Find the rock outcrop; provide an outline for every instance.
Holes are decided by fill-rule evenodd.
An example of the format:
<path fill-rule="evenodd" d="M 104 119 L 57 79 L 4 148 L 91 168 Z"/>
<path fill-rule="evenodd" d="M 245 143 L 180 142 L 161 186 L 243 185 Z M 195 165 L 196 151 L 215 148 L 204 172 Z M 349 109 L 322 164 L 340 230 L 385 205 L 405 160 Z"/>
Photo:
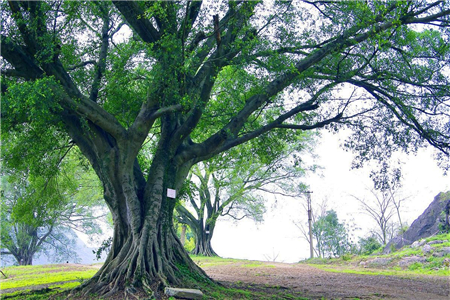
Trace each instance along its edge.
<path fill-rule="evenodd" d="M 398 249 L 406 245 L 410 245 L 414 242 L 427 237 L 437 234 L 439 231 L 439 226 L 441 213 L 445 210 L 445 207 L 448 201 L 450 201 L 450 191 L 446 192 L 443 192 L 437 195 L 425 211 L 414 221 L 406 232 L 402 236 L 398 236 L 391 240 L 386 246 L 383 251 L 383 253 L 390 253 L 392 248 Z"/>

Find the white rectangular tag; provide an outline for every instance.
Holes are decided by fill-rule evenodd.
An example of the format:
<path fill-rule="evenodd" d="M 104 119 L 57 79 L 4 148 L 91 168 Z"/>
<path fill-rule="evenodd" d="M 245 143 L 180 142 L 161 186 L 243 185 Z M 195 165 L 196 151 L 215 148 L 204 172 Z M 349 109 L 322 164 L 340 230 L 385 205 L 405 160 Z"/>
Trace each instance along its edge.
<path fill-rule="evenodd" d="M 174 198 L 175 200 L 176 196 L 176 190 L 172 189 L 169 189 L 168 187 L 167 192 L 167 197 L 172 198 Z"/>

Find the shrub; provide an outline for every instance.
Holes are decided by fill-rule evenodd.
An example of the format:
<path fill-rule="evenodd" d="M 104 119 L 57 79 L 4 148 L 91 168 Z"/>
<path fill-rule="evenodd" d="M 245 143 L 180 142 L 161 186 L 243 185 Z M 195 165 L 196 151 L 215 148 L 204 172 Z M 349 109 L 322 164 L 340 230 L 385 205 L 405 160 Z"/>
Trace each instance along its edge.
<path fill-rule="evenodd" d="M 372 235 L 373 236 L 371 236 L 364 238 L 360 238 L 359 242 L 360 252 L 363 255 L 369 255 L 380 249 L 382 246 L 381 244 L 376 237 Z"/>

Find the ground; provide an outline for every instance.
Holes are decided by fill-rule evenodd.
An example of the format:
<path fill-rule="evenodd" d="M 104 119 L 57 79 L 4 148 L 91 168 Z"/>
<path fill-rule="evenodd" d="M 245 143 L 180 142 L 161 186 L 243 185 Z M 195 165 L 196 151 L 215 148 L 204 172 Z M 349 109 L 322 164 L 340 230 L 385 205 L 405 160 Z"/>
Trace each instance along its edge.
<path fill-rule="evenodd" d="M 356 272 L 374 273 L 379 275 L 342 273 L 344 269 L 348 272 L 350 266 L 319 266 L 302 263 L 291 264 L 216 258 L 193 257 L 194 261 L 204 269 L 208 275 L 229 289 L 224 292 L 207 293 L 206 299 L 352 299 L 413 299 L 428 300 L 450 299 L 450 277 L 414 274 L 402 271 L 396 272 L 392 275 L 380 275 L 387 274 L 389 270 L 371 269 L 358 267 L 350 270 Z M 9 278 L 0 280 L 0 299 L 29 299 L 30 293 L 37 293 L 36 289 L 41 289 L 40 293 L 52 290 L 59 290 L 68 284 L 79 284 L 81 274 L 93 274 L 101 265 L 90 266 L 71 264 L 19 267 L 7 268 L 3 269 Z M 31 271 L 37 273 L 39 281 L 34 280 L 32 284 L 10 288 L 19 281 L 19 270 L 26 277 L 30 276 Z M 50 282 L 50 277 L 60 271 L 76 273 L 75 282 L 61 272 L 54 282 Z M 28 294 L 17 297 L 7 295 L 14 291 L 18 292 L 28 290 Z M 234 289 L 244 290 L 253 292 L 251 296 L 243 292 L 235 293 L 229 293 Z M 61 299 L 57 294 L 44 299 Z M 45 283 L 40 281 L 45 279 L 50 283 Z M 115 299 L 123 299 L 120 294 Z"/>
<path fill-rule="evenodd" d="M 300 296 L 312 299 L 358 299 L 387 299 L 448 300 L 450 293 L 450 278 L 443 276 L 415 275 L 392 276 L 340 273 L 327 271 L 305 264 L 291 264 L 260 262 L 243 263 L 241 260 L 230 263 L 209 264 L 200 262 L 201 267 L 214 279 L 229 287 L 249 289 L 274 294 L 288 294 L 299 297 Z"/>

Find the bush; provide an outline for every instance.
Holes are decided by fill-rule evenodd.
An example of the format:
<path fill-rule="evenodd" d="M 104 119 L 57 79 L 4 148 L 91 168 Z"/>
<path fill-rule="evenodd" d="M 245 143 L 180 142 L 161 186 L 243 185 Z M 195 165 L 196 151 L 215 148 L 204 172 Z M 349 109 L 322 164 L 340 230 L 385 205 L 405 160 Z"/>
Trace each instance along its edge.
<path fill-rule="evenodd" d="M 407 268 L 410 270 L 418 270 L 418 269 L 422 268 L 423 265 L 421 263 L 417 262 L 416 262 L 412 264 Z"/>
<path fill-rule="evenodd" d="M 344 261 L 348 261 L 352 259 L 352 255 L 350 254 L 346 254 L 342 255 L 343 262 Z"/>
<path fill-rule="evenodd" d="M 374 235 L 364 238 L 360 238 L 359 242 L 360 252 L 363 255 L 369 255 L 380 249 L 382 246 L 382 245 Z"/>

